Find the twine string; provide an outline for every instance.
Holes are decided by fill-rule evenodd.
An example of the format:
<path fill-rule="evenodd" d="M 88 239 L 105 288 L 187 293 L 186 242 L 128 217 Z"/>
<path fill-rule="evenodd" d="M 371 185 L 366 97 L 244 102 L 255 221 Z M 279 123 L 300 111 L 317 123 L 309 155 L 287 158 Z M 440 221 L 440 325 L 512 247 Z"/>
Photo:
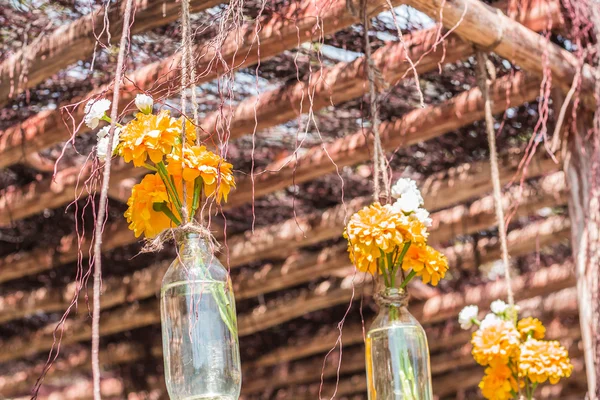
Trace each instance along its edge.
<path fill-rule="evenodd" d="M 394 293 L 385 293 L 379 292 L 374 294 L 374 299 L 380 307 L 387 306 L 394 306 L 407 307 L 409 302 L 409 298 L 407 290 L 400 290 Z"/>
<path fill-rule="evenodd" d="M 369 107 L 373 136 L 373 195 L 374 201 L 379 202 L 382 193 L 388 202 L 391 196 L 391 184 L 387 167 L 387 162 L 381 141 L 379 110 L 378 104 L 379 98 L 377 87 L 379 77 L 381 82 L 381 74 L 376 67 L 372 57 L 371 45 L 369 35 L 369 31 L 371 24 L 370 18 L 367 11 L 367 0 L 360 0 L 360 7 L 358 13 L 352 0 L 347 0 L 347 9 L 355 16 L 359 17 L 363 25 L 364 33 L 365 67 L 369 88 Z"/>
<path fill-rule="evenodd" d="M 507 289 L 507 300 L 513 311 L 514 309 L 514 297 L 510 269 L 510 262 L 507 244 L 507 236 L 503 206 L 502 201 L 501 186 L 498 162 L 498 158 L 491 99 L 489 94 L 491 81 L 489 77 L 495 78 L 495 71 L 493 66 L 489 60 L 487 54 L 481 51 L 477 51 L 477 72 L 478 82 L 484 101 L 484 106 L 486 130 L 490 154 L 491 177 L 493 186 L 493 195 L 499 236 L 501 247 L 502 261 L 504 265 L 504 273 Z"/>
<path fill-rule="evenodd" d="M 182 12 L 181 23 L 182 34 L 181 43 L 182 47 L 181 66 L 181 108 L 182 118 L 181 141 L 181 156 L 184 157 L 184 148 L 189 132 L 186 132 L 186 116 L 187 96 L 186 91 L 190 86 L 191 94 L 191 104 L 193 112 L 194 124 L 196 131 L 196 144 L 200 143 L 199 135 L 197 131 L 198 121 L 198 109 L 195 82 L 196 77 L 191 36 L 191 28 L 189 4 L 189 0 L 181 0 L 181 7 Z M 208 228 L 203 225 L 201 217 L 199 223 L 193 216 L 188 215 L 187 202 L 187 188 L 185 182 L 182 182 L 182 202 L 181 212 L 183 219 L 183 224 L 174 228 L 165 230 L 152 239 L 148 239 L 142 249 L 140 253 L 152 253 L 161 251 L 166 243 L 173 240 L 179 244 L 189 233 L 194 233 L 205 239 L 212 247 L 213 251 L 218 251 L 219 245 L 217 241 Z"/>

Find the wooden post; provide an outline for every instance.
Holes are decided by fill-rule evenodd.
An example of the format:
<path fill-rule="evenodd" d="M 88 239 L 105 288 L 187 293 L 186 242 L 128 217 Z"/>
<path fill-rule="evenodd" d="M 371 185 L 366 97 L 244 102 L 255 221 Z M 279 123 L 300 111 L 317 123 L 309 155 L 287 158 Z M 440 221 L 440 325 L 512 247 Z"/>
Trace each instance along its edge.
<path fill-rule="evenodd" d="M 571 133 L 566 143 L 565 174 L 570 189 L 569 204 L 569 211 L 572 224 L 572 249 L 575 262 L 580 319 L 589 394 L 589 400 L 597 400 L 599 396 L 598 380 L 600 375 L 599 354 L 600 350 L 599 329 L 599 313 L 600 309 L 598 295 L 599 291 L 600 247 L 600 178 L 598 174 L 600 170 L 600 152 L 598 133 L 589 135 L 589 130 L 591 117 L 583 115 L 578 118 L 577 131 Z"/>

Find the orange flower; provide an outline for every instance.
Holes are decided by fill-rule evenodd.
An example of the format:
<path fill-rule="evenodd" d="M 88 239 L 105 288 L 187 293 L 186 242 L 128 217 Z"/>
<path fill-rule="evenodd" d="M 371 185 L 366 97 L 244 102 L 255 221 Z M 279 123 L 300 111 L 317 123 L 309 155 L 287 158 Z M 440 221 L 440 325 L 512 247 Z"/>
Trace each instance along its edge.
<path fill-rule="evenodd" d="M 176 178 L 181 178 L 187 182 L 193 182 L 198 177 L 202 177 L 204 193 L 207 197 L 214 196 L 219 204 L 223 197 L 226 201 L 231 189 L 235 187 L 235 182 L 232 171 L 233 166 L 218 155 L 212 152 L 207 150 L 205 146 L 192 146 L 186 145 L 183 150 L 183 158 L 180 151 L 176 151 L 167 157 L 168 164 L 167 167 L 169 174 Z"/>
<path fill-rule="evenodd" d="M 523 340 L 526 340 L 530 334 L 535 339 L 543 339 L 545 335 L 546 329 L 543 325 L 541 321 L 535 318 L 529 317 L 520 320 L 517 326 Z"/>
<path fill-rule="evenodd" d="M 533 383 L 542 383 L 549 379 L 551 384 L 556 384 L 561 378 L 565 378 L 571 375 L 573 367 L 568 356 L 567 350 L 557 341 L 546 341 L 534 339 L 529 339 L 521 345 L 519 361 L 519 376 L 526 377 Z"/>
<path fill-rule="evenodd" d="M 413 214 L 409 216 L 403 216 L 402 221 L 403 223 L 398 227 L 407 241 L 411 241 L 412 244 L 425 244 L 427 240 L 428 234 L 426 226 Z"/>
<path fill-rule="evenodd" d="M 513 398 L 512 392 L 518 392 L 518 384 L 511 370 L 507 365 L 500 363 L 496 363 L 485 368 L 485 375 L 479 384 L 479 388 L 480 388 L 484 397 L 490 400 L 508 400 Z"/>
<path fill-rule="evenodd" d="M 428 245 L 416 245 L 412 244 L 409 248 L 405 256 L 401 267 L 406 271 L 414 270 L 418 276 L 422 277 L 423 283 L 430 283 L 434 286 L 436 286 L 442 278 L 443 279 L 448 269 L 448 264 L 445 256 Z"/>
<path fill-rule="evenodd" d="M 154 210 L 154 203 L 166 203 L 170 205 L 169 198 L 164 184 L 161 178 L 156 174 L 150 174 L 145 176 L 141 182 L 132 188 L 132 193 L 127 203 L 129 207 L 124 214 L 129 224 L 129 228 L 134 231 L 135 236 L 138 237 L 143 233 L 147 238 L 153 238 L 162 231 L 174 225 L 170 219 L 162 212 Z"/>
<path fill-rule="evenodd" d="M 394 211 L 390 205 L 383 206 L 379 203 L 375 203 L 370 206 L 364 208 L 353 215 L 350 220 L 344 233 L 344 237 L 348 240 L 348 250 L 350 254 L 350 258 L 355 265 L 360 271 L 376 274 L 378 270 L 378 266 L 377 262 L 382 253 L 389 253 L 393 251 L 404 243 L 405 239 L 400 228 L 402 227 L 402 216 Z"/>
<path fill-rule="evenodd" d="M 181 122 L 171 117 L 169 111 L 162 111 L 157 115 L 140 113 L 136 114 L 136 118 L 124 126 L 121 133 L 119 151 L 125 162 L 133 162 L 136 167 L 144 166 L 148 158 L 154 163 L 158 163 L 162 161 L 163 157 L 171 152 L 173 147 L 179 140 L 181 133 Z"/>
<path fill-rule="evenodd" d="M 519 333 L 511 322 L 498 319 L 492 320 L 494 321 L 481 326 L 473 335 L 471 342 L 473 346 L 472 353 L 476 362 L 484 366 L 499 362 L 501 363 L 508 364 L 509 359 L 518 353 L 520 342 L 520 337 Z"/>

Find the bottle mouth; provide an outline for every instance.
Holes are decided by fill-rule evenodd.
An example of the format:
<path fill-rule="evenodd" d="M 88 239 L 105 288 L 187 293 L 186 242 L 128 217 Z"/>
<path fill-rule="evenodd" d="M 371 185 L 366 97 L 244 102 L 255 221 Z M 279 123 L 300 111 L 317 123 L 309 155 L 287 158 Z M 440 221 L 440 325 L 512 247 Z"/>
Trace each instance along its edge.
<path fill-rule="evenodd" d="M 408 304 L 408 293 L 404 289 L 394 288 L 385 288 L 384 290 L 374 296 L 375 300 L 379 306 L 394 306 L 399 307 L 401 306 L 406 307 Z"/>

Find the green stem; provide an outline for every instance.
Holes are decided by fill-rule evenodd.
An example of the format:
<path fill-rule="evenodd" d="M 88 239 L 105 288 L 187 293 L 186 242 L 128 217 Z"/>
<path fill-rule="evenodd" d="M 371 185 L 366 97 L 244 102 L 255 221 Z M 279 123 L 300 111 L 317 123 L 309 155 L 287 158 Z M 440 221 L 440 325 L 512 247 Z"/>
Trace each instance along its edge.
<path fill-rule="evenodd" d="M 413 270 L 411 270 L 411 271 L 407 277 L 404 280 L 400 286 L 400 290 L 401 289 L 405 288 L 410 281 L 411 280 L 415 277 L 417 273 Z"/>
<path fill-rule="evenodd" d="M 389 277 L 390 287 L 395 287 L 395 276 L 392 257 L 393 257 L 393 253 L 387 253 L 386 256 L 387 267 L 386 270 L 388 271 Z"/>
<path fill-rule="evenodd" d="M 383 276 L 386 287 L 390 287 L 390 283 L 388 277 L 386 269 L 383 265 L 383 264 L 385 260 L 385 255 L 381 249 L 380 250 L 381 256 L 378 260 L 378 266 L 382 275 Z"/>
<path fill-rule="evenodd" d="M 112 119 L 108 116 L 105 114 L 102 118 L 101 116 L 101 120 L 104 120 L 105 122 L 112 123 Z M 124 126 L 119 123 L 115 123 L 115 126 L 121 128 Z"/>
<path fill-rule="evenodd" d="M 167 190 L 167 193 L 178 212 L 179 215 L 182 221 L 183 219 L 182 210 L 182 206 L 178 196 L 176 188 L 171 180 L 167 170 L 163 162 L 156 163 L 157 171 L 159 175 L 163 181 Z"/>
<path fill-rule="evenodd" d="M 192 203 L 192 212 L 190 218 L 194 218 L 195 214 L 199 207 L 202 190 L 202 188 L 203 180 L 201 176 L 198 176 L 194 181 L 194 191 Z"/>
<path fill-rule="evenodd" d="M 154 211 L 161 212 L 162 212 L 174 222 L 176 226 L 182 225 L 181 224 L 181 223 L 168 207 L 166 203 L 164 202 L 162 203 L 153 203 L 153 207 Z"/>

